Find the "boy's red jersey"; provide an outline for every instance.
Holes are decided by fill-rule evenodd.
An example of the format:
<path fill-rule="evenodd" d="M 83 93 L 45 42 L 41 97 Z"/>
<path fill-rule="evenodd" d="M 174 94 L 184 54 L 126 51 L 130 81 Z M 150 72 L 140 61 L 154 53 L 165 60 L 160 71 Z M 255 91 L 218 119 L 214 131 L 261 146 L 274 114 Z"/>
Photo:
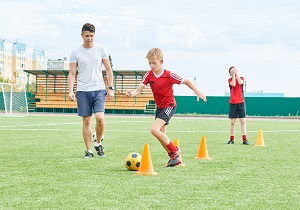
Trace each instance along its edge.
<path fill-rule="evenodd" d="M 149 83 L 156 103 L 156 106 L 160 109 L 162 109 L 168 107 L 172 107 L 176 106 L 176 103 L 173 92 L 173 84 L 180 84 L 183 82 L 183 78 L 172 72 L 165 69 L 163 69 L 162 73 L 159 75 L 155 75 L 155 73 L 151 70 L 150 70 L 145 74 L 141 83 L 141 84 L 145 86 Z"/>
<path fill-rule="evenodd" d="M 236 86 L 230 86 L 230 82 L 232 81 L 232 78 L 229 78 L 228 81 L 230 89 L 230 101 L 228 101 L 232 104 L 236 104 L 243 103 L 244 101 L 243 89 L 243 85 L 239 85 L 238 82 L 237 78 L 236 80 Z M 242 78 L 240 79 L 244 81 L 244 78 L 243 77 L 239 77 Z"/>

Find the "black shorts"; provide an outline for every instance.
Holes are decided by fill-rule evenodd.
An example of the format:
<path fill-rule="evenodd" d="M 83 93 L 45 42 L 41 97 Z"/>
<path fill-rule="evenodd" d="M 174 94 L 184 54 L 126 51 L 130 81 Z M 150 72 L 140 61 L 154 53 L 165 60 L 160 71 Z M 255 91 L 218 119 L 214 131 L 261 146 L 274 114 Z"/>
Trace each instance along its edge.
<path fill-rule="evenodd" d="M 158 107 L 156 111 L 155 119 L 158 118 L 163 120 L 167 123 L 164 125 L 168 125 L 169 123 L 169 121 L 174 114 L 176 110 L 176 106 L 172 107 L 167 107 L 162 109 L 158 109 Z"/>
<path fill-rule="evenodd" d="M 245 103 L 240 103 L 238 104 L 230 104 L 229 117 L 230 119 L 235 118 L 245 118 L 246 116 L 246 108 Z"/>

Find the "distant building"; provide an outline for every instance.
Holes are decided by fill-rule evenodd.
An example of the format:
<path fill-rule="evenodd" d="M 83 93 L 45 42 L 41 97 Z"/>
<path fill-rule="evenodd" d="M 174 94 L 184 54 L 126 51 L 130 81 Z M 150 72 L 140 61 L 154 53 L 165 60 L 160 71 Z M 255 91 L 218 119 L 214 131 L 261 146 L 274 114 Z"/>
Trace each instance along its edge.
<path fill-rule="evenodd" d="M 4 40 L 0 40 L 0 76 L 5 79 L 11 80 L 13 76 L 13 43 L 9 41 Z"/>
<path fill-rule="evenodd" d="M 69 70 L 69 62 L 65 56 L 64 59 L 56 59 L 58 60 L 52 59 L 48 59 L 47 64 L 47 70 Z"/>
<path fill-rule="evenodd" d="M 8 80 L 10 82 L 17 84 L 23 84 L 30 83 L 35 81 L 35 77 L 32 75 L 28 75 L 22 70 L 45 69 L 46 67 L 46 54 L 44 50 L 40 50 L 36 47 L 33 47 L 23 43 L 19 43 L 18 41 L 14 42 L 9 41 L 5 39 L 0 39 L 0 76 L 4 79 Z"/>

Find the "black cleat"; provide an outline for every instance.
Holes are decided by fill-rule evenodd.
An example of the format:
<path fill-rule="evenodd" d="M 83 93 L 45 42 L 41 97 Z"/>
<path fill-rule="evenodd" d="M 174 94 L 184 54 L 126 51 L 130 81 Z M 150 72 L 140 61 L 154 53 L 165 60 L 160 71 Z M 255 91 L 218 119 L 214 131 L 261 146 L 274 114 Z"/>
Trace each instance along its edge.
<path fill-rule="evenodd" d="M 181 152 L 179 148 L 176 152 L 171 152 L 170 155 L 170 159 L 166 166 L 167 167 L 173 167 L 182 163 L 181 157 L 180 156 Z"/>
<path fill-rule="evenodd" d="M 243 143 L 245 145 L 249 145 L 249 144 L 248 140 L 244 140 Z"/>
<path fill-rule="evenodd" d="M 234 144 L 234 141 L 232 140 L 230 140 L 226 143 L 229 144 Z"/>
<path fill-rule="evenodd" d="M 85 151 L 85 155 L 84 158 L 93 158 L 94 157 L 93 153 L 89 152 L 90 151 Z"/>
<path fill-rule="evenodd" d="M 94 146 L 95 150 L 96 150 L 99 157 L 105 157 L 104 149 L 105 148 L 101 145 L 97 146 Z"/>

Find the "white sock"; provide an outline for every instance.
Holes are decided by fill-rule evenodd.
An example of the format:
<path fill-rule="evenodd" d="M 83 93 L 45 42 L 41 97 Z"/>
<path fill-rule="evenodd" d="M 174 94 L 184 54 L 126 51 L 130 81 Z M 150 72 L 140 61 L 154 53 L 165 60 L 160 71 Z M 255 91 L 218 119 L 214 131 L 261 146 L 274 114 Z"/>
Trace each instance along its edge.
<path fill-rule="evenodd" d="M 94 146 L 97 147 L 100 145 L 101 145 L 101 140 L 100 143 L 95 142 Z"/>
<path fill-rule="evenodd" d="M 93 153 L 92 150 L 88 150 L 88 152 Z"/>

